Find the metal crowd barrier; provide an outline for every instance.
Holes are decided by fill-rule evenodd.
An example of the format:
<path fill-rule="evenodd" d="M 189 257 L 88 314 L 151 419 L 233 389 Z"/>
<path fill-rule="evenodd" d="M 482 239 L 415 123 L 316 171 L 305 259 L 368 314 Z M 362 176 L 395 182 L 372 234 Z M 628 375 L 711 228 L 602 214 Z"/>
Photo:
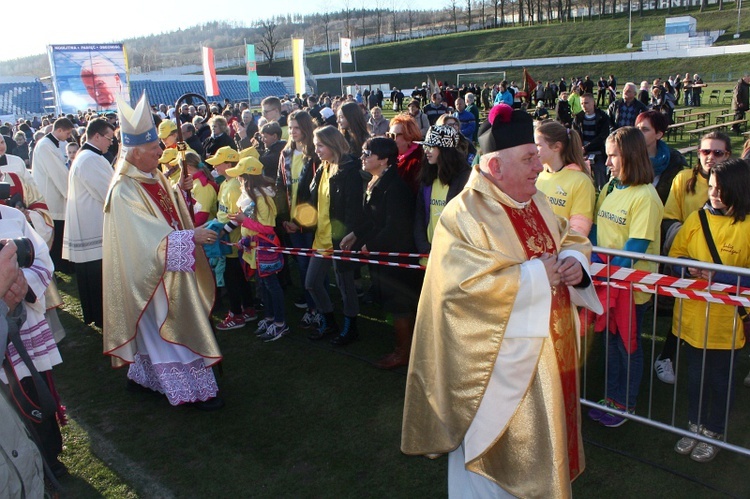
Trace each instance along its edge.
<path fill-rule="evenodd" d="M 641 275 L 625 280 L 616 277 L 624 272 L 607 264 L 600 264 L 596 279 L 607 284 L 607 298 L 611 289 L 629 287 L 652 293 L 651 304 L 652 324 L 650 334 L 642 327 L 641 332 L 641 349 L 646 345 L 646 341 L 650 336 L 651 352 L 650 361 L 644 353 L 643 375 L 636 415 L 608 407 L 606 411 L 646 425 L 678 435 L 706 441 L 720 448 L 750 457 L 750 449 L 729 440 L 738 433 L 731 434 L 729 406 L 731 398 L 727 396 L 727 411 L 723 441 L 718 441 L 687 431 L 687 408 L 678 410 L 678 398 L 687 401 L 688 395 L 678 390 L 683 384 L 687 385 L 687 371 L 682 377 L 680 372 L 681 332 L 681 321 L 678 328 L 676 357 L 674 362 L 675 380 L 670 401 L 662 399 L 654 400 L 654 381 L 660 382 L 654 373 L 654 365 L 657 355 L 657 337 L 672 334 L 672 315 L 668 319 L 669 327 L 657 335 L 657 321 L 659 300 L 669 296 L 691 294 L 691 298 L 709 302 L 707 309 L 704 338 L 708 336 L 708 310 L 716 303 L 750 303 L 750 290 L 740 288 L 740 277 L 750 277 L 750 269 L 732 267 L 697 261 L 664 257 L 595 247 L 595 252 L 612 257 L 618 256 L 659 263 L 661 268 L 665 266 L 682 267 L 681 281 L 676 281 L 666 274 Z M 601 372 L 589 373 L 590 358 L 603 353 L 588 348 L 588 338 L 582 338 L 581 404 L 586 408 L 601 408 L 596 399 L 607 398 L 607 357 L 604 353 L 604 391 L 595 393 L 589 389 L 590 380 L 602 378 Z M 726 286 L 708 281 L 708 289 L 695 291 L 701 284 L 684 274 L 686 266 L 703 270 L 724 272 L 736 276 L 735 286 Z M 734 313 L 732 352 L 740 351 L 736 347 L 740 327 L 738 314 Z M 614 335 L 609 333 L 610 311 L 607 307 L 606 327 L 603 338 L 605 352 L 609 341 L 614 341 Z M 654 417 L 654 409 L 664 412 L 664 404 L 669 404 L 670 416 L 665 419 Z M 726 390 L 729 395 L 734 379 L 736 353 L 730 366 L 730 380 Z M 702 367 L 699 407 L 704 396 L 704 371 Z M 587 335 L 594 334 L 591 322 L 580 326 Z M 681 315 L 683 298 L 674 300 L 674 309 Z M 630 362 L 628 362 L 627 380 L 630 381 Z M 703 367 L 707 349 L 703 347 Z M 649 323 L 644 316 L 643 325 Z"/>

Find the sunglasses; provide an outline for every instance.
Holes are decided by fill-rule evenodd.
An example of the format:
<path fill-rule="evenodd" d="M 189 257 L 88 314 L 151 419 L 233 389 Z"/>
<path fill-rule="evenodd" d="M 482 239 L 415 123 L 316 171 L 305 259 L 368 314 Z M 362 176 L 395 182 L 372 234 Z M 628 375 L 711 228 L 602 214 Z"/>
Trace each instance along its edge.
<path fill-rule="evenodd" d="M 727 151 L 723 150 L 717 150 L 719 149 L 714 150 L 710 149 L 699 149 L 699 153 L 704 156 L 708 156 L 712 153 L 714 157 L 719 158 L 724 157 L 727 153 Z"/>
<path fill-rule="evenodd" d="M 372 151 L 364 149 L 363 148 L 361 156 L 364 157 L 369 157 L 372 155 Z"/>
<path fill-rule="evenodd" d="M 425 144 L 422 144 L 423 150 L 426 152 L 430 152 L 433 148 L 437 147 L 435 146 Z"/>
<path fill-rule="evenodd" d="M 386 132 L 386 137 L 391 139 L 395 139 L 400 136 L 401 136 L 405 135 L 402 133 L 398 133 Z"/>

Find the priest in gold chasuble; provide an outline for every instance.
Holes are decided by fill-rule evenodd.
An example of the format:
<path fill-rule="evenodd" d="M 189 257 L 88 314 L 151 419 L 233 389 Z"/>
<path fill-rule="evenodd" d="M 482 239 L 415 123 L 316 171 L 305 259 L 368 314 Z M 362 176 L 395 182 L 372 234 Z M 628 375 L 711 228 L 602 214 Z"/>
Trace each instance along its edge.
<path fill-rule="evenodd" d="M 542 168 L 534 143 L 532 117 L 502 104 L 492 108 L 489 127 L 479 139 L 483 154 L 465 189 L 445 207 L 436 229 L 419 306 L 407 381 L 401 448 L 404 453 L 434 457 L 448 453 L 448 484 L 450 497 L 518 497 L 563 498 L 571 496 L 571 483 L 584 469 L 578 386 L 578 326 L 575 305 L 602 311 L 587 270 L 591 246 L 586 238 L 570 230 L 567 220 L 555 217 L 544 195 L 536 192 L 535 181 Z"/>
<path fill-rule="evenodd" d="M 123 146 L 126 152 L 119 162 L 105 202 L 103 239 L 104 325 L 103 329 L 104 353 L 111 356 L 114 368 L 128 365 L 128 388 L 135 390 L 153 390 L 164 394 L 172 405 L 189 403 L 206 410 L 217 409 L 223 405 L 211 366 L 220 361 L 221 356 L 209 319 L 215 288 L 212 274 L 202 247 L 217 237 L 213 231 L 194 227 L 181 191 L 174 188 L 158 169 L 161 151 L 149 104 L 144 93 L 134 110 L 125 102 L 118 102 Z M 189 178 L 181 187 L 188 188 Z"/>

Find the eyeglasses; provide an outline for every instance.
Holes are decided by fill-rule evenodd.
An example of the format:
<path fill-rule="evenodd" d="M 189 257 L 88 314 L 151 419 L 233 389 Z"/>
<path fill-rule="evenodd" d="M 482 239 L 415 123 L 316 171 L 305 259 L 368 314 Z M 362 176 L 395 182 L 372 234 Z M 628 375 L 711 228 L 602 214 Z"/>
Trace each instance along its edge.
<path fill-rule="evenodd" d="M 114 135 L 112 136 L 101 135 L 106 139 L 109 140 L 109 141 L 111 144 L 114 140 Z"/>
<path fill-rule="evenodd" d="M 397 137 L 402 136 L 405 134 L 398 132 L 400 133 L 386 132 L 386 137 L 395 140 Z"/>
<path fill-rule="evenodd" d="M 430 152 L 433 148 L 437 147 L 435 146 L 425 144 L 422 144 L 423 150 L 426 152 Z"/>
<path fill-rule="evenodd" d="M 712 153 L 715 158 L 720 158 L 724 157 L 727 153 L 727 151 L 723 150 L 717 150 L 719 149 L 714 150 L 710 149 L 699 149 L 699 153 L 704 156 L 708 156 Z"/>
<path fill-rule="evenodd" d="M 361 156 L 365 157 L 369 157 L 372 155 L 372 151 L 364 149 L 363 148 Z"/>

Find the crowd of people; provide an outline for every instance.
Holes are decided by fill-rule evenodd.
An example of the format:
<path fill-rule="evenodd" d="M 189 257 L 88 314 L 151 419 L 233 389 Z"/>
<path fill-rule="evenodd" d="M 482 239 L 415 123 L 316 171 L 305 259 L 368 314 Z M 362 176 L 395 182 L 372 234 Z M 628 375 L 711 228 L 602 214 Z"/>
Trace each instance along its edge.
<path fill-rule="evenodd" d="M 206 411 L 224 406 L 212 367 L 222 360 L 215 333 L 252 327 L 259 340 L 271 342 L 303 329 L 309 339 L 344 348 L 359 338 L 360 299 L 380 305 L 393 319 L 395 350 L 375 363 L 384 370 L 409 365 L 402 449 L 411 454 L 450 453 L 450 489 L 497 487 L 516 495 L 540 492 L 526 483 L 516 483 L 503 467 L 523 438 L 550 438 L 568 466 L 558 467 L 550 489 L 565 489 L 584 468 L 579 422 L 575 312 L 582 306 L 584 322 L 598 332 L 609 331 L 605 397 L 587 416 L 607 427 L 620 427 L 635 412 L 644 367 L 641 325 L 653 295 L 597 285 L 587 270 L 590 261 L 657 272 L 655 263 L 591 253 L 591 246 L 750 268 L 747 192 L 750 187 L 748 147 L 735 159 L 728 135 L 714 131 L 701 138 L 696 167 L 662 141 L 682 92 L 686 105 L 699 106 L 703 84 L 698 75 L 655 80 L 652 85 L 623 84 L 620 98 L 612 75 L 596 83 L 588 77 L 537 84 L 535 90 L 519 90 L 514 82 L 431 89 L 417 86 L 403 112 L 404 92 L 391 91 L 392 119 L 384 118 L 382 90 L 338 97 L 326 94 L 264 98 L 257 113 L 247 103 L 150 105 L 145 94 L 134 108 L 120 101 L 118 113 L 86 113 L 5 124 L 0 131 L 0 172 L 10 188 L 0 222 L 3 236 L 32 239 L 37 259 L 17 277 L 19 289 L 33 289 L 34 299 L 20 300 L 27 312 L 20 329 L 35 346 L 30 358 L 54 394 L 51 368 L 61 361 L 55 342 L 63 334 L 53 311 L 62 303 L 55 289 L 53 269 L 76 275 L 84 322 L 103 329 L 104 349 L 115 367 L 128 366 L 128 390 L 163 393 L 172 405 L 189 404 Z M 688 352 L 689 430 L 702 438 L 681 438 L 674 450 L 700 462 L 711 461 L 719 450 L 706 439 L 721 439 L 732 393 L 727 391 L 732 357 L 745 341 L 736 306 L 711 306 L 709 334 L 704 334 L 706 303 L 696 301 L 674 311 L 673 328 L 654 367 L 661 382 L 675 383 L 674 361 L 680 337 Z M 61 475 L 58 415 L 39 423 L 45 457 Z M 420 254 L 426 274 L 407 256 L 380 257 L 385 265 L 369 264 L 370 289 L 362 290 L 362 265 L 345 258 L 352 253 Z M 682 276 L 732 284 L 737 278 L 686 266 Z M 734 110 L 745 115 L 750 75 L 737 82 Z M 300 324 L 289 324 L 286 302 L 305 310 Z M 533 413 L 546 413 L 531 437 L 522 430 Z M 327 283 L 333 276 L 343 305 L 339 316 Z M 549 455 L 517 460 L 531 466 L 552 466 Z M 499 423 L 487 415 L 507 401 L 510 412 Z M 15 375 L 28 387 L 32 372 L 18 367 Z M 551 438 L 560 424 L 569 432 L 566 439 Z M 224 309 L 227 315 L 213 325 L 210 316 Z M 5 302 L 10 310 L 18 304 L 10 290 Z M 712 255 L 707 235 L 711 234 L 719 251 Z M 294 258 L 273 250 L 293 247 Z M 440 418 L 454 412 L 449 424 Z"/>

